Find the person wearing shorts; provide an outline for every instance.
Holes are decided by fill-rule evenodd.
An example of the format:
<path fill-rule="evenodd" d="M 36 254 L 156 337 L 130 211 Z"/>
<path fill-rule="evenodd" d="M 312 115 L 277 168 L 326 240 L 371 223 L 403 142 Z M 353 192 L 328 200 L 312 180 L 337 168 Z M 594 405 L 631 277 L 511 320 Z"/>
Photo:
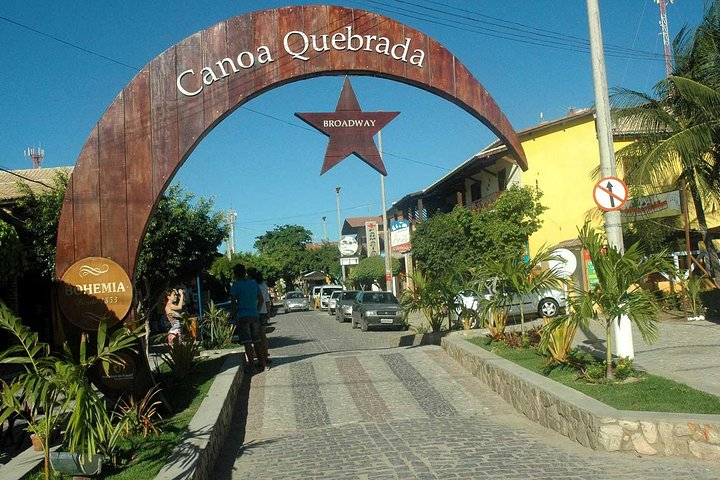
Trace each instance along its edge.
<path fill-rule="evenodd" d="M 264 304 L 259 310 L 261 344 L 267 363 L 271 363 L 269 352 L 267 334 L 267 329 L 269 321 L 269 315 L 271 311 L 272 305 L 270 298 L 268 286 L 264 279 L 262 273 L 255 269 L 252 268 L 248 269 L 249 276 L 255 280 L 259 287 L 264 299 Z"/>
<path fill-rule="evenodd" d="M 240 342 L 244 346 L 248 364 L 249 373 L 255 373 L 256 360 L 260 370 L 266 369 L 267 359 L 262 345 L 261 330 L 259 319 L 259 309 L 264 305 L 264 299 L 255 279 L 247 278 L 245 266 L 241 264 L 237 264 L 232 268 L 236 279 L 230 290 L 230 297 L 232 308 L 232 314 L 236 324 L 236 329 Z"/>

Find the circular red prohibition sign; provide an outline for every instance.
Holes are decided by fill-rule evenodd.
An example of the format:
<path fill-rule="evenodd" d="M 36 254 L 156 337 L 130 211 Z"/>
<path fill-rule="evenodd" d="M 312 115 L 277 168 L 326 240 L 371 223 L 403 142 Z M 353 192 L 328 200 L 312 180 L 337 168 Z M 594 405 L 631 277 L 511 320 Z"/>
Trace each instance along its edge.
<path fill-rule="evenodd" d="M 628 199 L 628 190 L 627 186 L 623 181 L 616 177 L 604 177 L 597 182 L 593 189 L 593 197 L 596 204 L 600 209 L 607 212 L 619 210 L 624 206 Z"/>

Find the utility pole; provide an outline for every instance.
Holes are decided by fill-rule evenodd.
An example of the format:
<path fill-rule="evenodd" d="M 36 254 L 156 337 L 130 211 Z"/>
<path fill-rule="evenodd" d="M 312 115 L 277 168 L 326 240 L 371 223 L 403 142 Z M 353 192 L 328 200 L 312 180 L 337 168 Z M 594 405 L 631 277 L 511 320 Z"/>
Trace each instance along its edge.
<path fill-rule="evenodd" d="M 228 258 L 232 258 L 232 255 L 236 252 L 235 243 L 235 223 L 237 216 L 236 212 L 232 209 L 228 211 L 228 223 L 230 228 L 229 249 L 230 254 Z"/>
<path fill-rule="evenodd" d="M 395 284 L 392 272 L 392 263 L 389 231 L 387 218 L 385 188 L 385 176 L 381 174 L 381 190 L 382 214 L 384 238 L 385 258 L 386 283 L 392 293 L 396 294 Z M 381 160 L 383 156 L 382 139 L 382 130 L 378 130 L 378 150 Z"/>
<path fill-rule="evenodd" d="M 34 148 L 29 148 L 24 151 L 24 156 L 32 160 L 34 169 L 39 169 L 44 159 L 45 155 L 44 149 L 39 146 L 37 150 Z"/>
<path fill-rule="evenodd" d="M 600 172 L 601 178 L 616 177 L 615 159 L 612 129 L 605 63 L 598 0 L 587 0 L 588 19 L 596 114 L 596 128 L 600 152 Z M 634 358 L 634 353 L 630 320 L 624 317 L 613 321 L 613 352 L 620 357 Z M 623 253 L 624 249 L 622 233 L 621 215 L 619 210 L 604 213 L 606 235 L 609 246 Z"/>
<path fill-rule="evenodd" d="M 341 188 L 340 186 L 335 187 L 336 195 L 337 212 L 338 226 L 338 246 L 340 243 L 342 236 L 341 210 L 340 209 L 340 198 L 339 196 Z M 346 279 L 346 270 L 345 265 L 341 264 L 342 279 L 344 283 Z"/>
<path fill-rule="evenodd" d="M 326 216 L 324 216 L 322 217 L 323 223 L 323 228 L 324 234 L 323 239 L 324 241 L 328 241 L 327 230 Z"/>

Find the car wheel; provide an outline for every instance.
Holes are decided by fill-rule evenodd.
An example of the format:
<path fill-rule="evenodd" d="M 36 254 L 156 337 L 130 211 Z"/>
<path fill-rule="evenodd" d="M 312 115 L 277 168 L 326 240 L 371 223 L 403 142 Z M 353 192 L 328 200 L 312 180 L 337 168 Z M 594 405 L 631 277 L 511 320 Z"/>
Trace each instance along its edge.
<path fill-rule="evenodd" d="M 361 331 L 366 332 L 368 331 L 368 325 L 366 319 L 363 317 L 360 318 L 361 326 Z"/>
<path fill-rule="evenodd" d="M 538 315 L 546 317 L 554 317 L 558 315 L 559 311 L 559 306 L 558 302 L 551 298 L 547 298 L 541 300 L 538 306 Z"/>

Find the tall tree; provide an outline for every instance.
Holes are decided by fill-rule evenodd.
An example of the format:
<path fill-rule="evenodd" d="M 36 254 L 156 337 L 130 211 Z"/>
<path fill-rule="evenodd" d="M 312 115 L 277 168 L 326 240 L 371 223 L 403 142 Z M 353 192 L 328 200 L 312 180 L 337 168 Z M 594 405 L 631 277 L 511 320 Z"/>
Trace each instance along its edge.
<path fill-rule="evenodd" d="M 284 279 L 287 285 L 292 285 L 294 279 L 302 273 L 306 265 L 306 248 L 312 238 L 312 232 L 301 226 L 295 225 L 282 225 L 256 238 L 255 247 L 262 256 L 266 256 L 270 263 L 277 264 L 279 276 Z"/>
<path fill-rule="evenodd" d="M 150 220 L 140 252 L 136 274 L 136 278 L 144 289 L 143 296 L 146 301 L 154 299 L 171 283 L 191 279 L 201 270 L 209 268 L 217 254 L 217 249 L 227 234 L 227 228 L 222 212 L 213 212 L 213 201 L 202 198 L 195 201 L 193 194 L 186 191 L 179 185 L 174 184 L 165 192 Z"/>
<path fill-rule="evenodd" d="M 306 253 L 305 268 L 306 271 L 322 271 L 337 279 L 341 275 L 340 258 L 340 252 L 336 245 L 331 244 L 327 242 L 324 242 L 318 246 L 314 244 L 313 248 L 308 248 Z"/>
<path fill-rule="evenodd" d="M 0 287 L 2 287 L 22 273 L 24 266 L 24 257 L 23 246 L 15 229 L 12 225 L 0 220 L 0 252 L 3 252 L 0 256 Z"/>
<path fill-rule="evenodd" d="M 433 277 L 444 276 L 447 271 L 467 272 L 476 268 L 494 258 L 501 258 L 520 255 L 525 249 L 529 237 L 540 228 L 542 223 L 539 217 L 545 209 L 540 202 L 542 194 L 538 189 L 526 186 L 522 187 L 513 186 L 501 194 L 493 204 L 477 212 L 463 207 L 457 207 L 448 214 L 438 214 L 417 225 L 412 237 L 413 255 L 426 276 Z"/>
<path fill-rule="evenodd" d="M 18 182 L 18 189 L 23 193 L 17 204 L 18 214 L 23 220 L 19 233 L 25 244 L 31 246 L 27 252 L 28 267 L 36 269 L 48 278 L 52 278 L 54 274 L 58 223 L 65 193 L 69 180 L 69 175 L 59 171 L 54 177 L 52 188 L 35 192 L 26 183 Z"/>
<path fill-rule="evenodd" d="M 653 95 L 621 88 L 613 96 L 616 117 L 626 126 L 630 126 L 639 133 L 637 141 L 619 151 L 617 157 L 626 167 L 626 176 L 632 184 L 647 184 L 657 189 L 672 183 L 677 188 L 687 188 L 695 210 L 699 229 L 710 257 L 716 284 L 720 279 L 720 271 L 717 251 L 713 243 L 714 236 L 708 229 L 706 211 L 708 206 L 717 207 L 720 196 L 720 2 L 715 1 L 707 10 L 702 22 L 693 33 L 684 28 L 675 39 L 673 46 L 674 50 L 675 67 L 672 75 L 655 84 Z"/>
<path fill-rule="evenodd" d="M 381 286 L 387 289 L 385 263 L 385 259 L 380 256 L 372 256 L 363 259 L 352 270 L 350 274 L 350 279 L 358 283 L 362 289 L 370 289 L 373 283 Z M 393 275 L 397 275 L 400 267 L 398 258 L 392 258 L 392 271 Z"/>

